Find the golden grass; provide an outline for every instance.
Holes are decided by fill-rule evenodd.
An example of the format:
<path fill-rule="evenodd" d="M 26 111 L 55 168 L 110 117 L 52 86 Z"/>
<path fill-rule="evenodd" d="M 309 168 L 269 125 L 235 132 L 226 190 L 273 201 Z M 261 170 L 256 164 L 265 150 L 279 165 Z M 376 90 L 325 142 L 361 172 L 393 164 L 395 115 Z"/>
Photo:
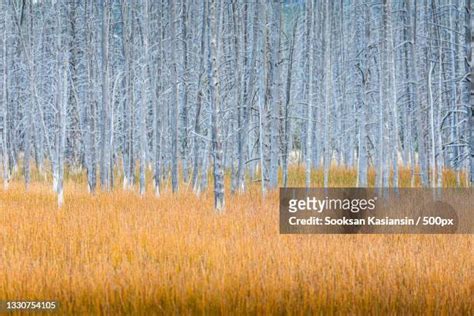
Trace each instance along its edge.
<path fill-rule="evenodd" d="M 136 192 L 117 190 L 89 195 L 82 180 L 70 178 L 66 183 L 64 208 L 59 211 L 49 183 L 33 182 L 26 194 L 23 184 L 16 179 L 7 191 L 0 191 L 0 299 L 59 300 L 61 314 L 265 314 L 433 314 L 472 315 L 474 282 L 472 236 L 463 235 L 280 235 L 278 229 L 278 192 L 268 192 L 265 198 L 261 197 L 258 184 L 252 185 L 247 193 L 227 196 L 225 215 L 216 215 L 213 211 L 213 198 L 211 190 L 197 197 L 182 184 L 179 194 L 172 195 L 166 188 L 159 199 L 150 191 L 142 199 Z M 353 186 L 353 170 L 333 169 L 331 186 Z M 304 174 L 299 167 L 291 170 L 291 185 L 304 184 Z"/>

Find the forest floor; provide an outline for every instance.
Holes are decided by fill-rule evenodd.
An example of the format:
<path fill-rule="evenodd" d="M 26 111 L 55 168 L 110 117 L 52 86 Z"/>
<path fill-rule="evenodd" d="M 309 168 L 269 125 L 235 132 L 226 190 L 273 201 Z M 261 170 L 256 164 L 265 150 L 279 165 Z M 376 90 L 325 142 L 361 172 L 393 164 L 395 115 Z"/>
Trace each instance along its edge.
<path fill-rule="evenodd" d="M 257 182 L 244 194 L 226 195 L 226 209 L 223 215 L 213 213 L 213 197 L 210 189 L 198 197 L 182 183 L 178 194 L 172 194 L 166 187 L 157 199 L 150 188 L 143 198 L 134 191 L 122 191 L 121 186 L 112 192 L 98 192 L 92 196 L 87 191 L 82 177 L 69 176 L 65 186 L 65 205 L 59 211 L 49 182 L 33 181 L 27 193 L 21 180 L 14 180 L 7 191 L 0 190 L 0 300 L 57 300 L 61 314 L 234 314 L 433 314 L 472 315 L 474 311 L 472 296 L 474 286 L 473 253 L 473 237 L 469 235 L 279 235 L 278 191 L 268 192 L 263 199 Z M 334 168 L 331 172 L 331 186 L 354 186 L 354 171 Z M 300 168 L 292 168 L 290 185 L 304 184 L 304 171 Z M 446 186 L 454 183 L 454 174 L 446 173 Z M 403 171 L 401 183 L 409 182 L 408 171 Z"/>

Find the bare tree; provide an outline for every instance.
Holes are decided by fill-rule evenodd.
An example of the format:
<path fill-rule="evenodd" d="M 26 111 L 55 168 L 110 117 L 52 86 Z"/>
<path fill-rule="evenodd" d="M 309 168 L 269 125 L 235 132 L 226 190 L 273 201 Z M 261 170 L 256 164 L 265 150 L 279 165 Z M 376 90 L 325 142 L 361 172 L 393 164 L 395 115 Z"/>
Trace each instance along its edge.
<path fill-rule="evenodd" d="M 208 57 L 208 79 L 210 83 L 209 89 L 210 91 L 211 113 L 212 152 L 213 160 L 214 194 L 215 208 L 217 212 L 222 212 L 225 206 L 224 193 L 224 174 L 222 142 L 223 112 L 221 107 L 222 105 L 219 93 L 220 91 L 220 83 L 218 69 L 219 56 L 218 37 L 218 31 L 219 27 L 218 18 L 219 13 L 216 7 L 216 0 L 210 0 L 209 7 L 209 36 L 210 46 Z"/>

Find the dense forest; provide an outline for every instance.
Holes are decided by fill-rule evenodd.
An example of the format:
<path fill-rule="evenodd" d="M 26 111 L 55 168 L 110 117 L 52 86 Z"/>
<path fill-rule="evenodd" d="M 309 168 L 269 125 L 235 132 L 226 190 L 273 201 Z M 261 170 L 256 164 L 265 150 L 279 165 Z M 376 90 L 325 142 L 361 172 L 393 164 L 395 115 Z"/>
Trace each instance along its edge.
<path fill-rule="evenodd" d="M 230 176 L 231 192 L 244 191 L 250 181 L 260 181 L 262 191 L 287 185 L 289 165 L 300 162 L 306 169 L 306 185 L 311 187 L 311 172 L 317 168 L 324 170 L 324 186 L 329 182 L 331 165 L 336 164 L 357 170 L 357 187 L 368 186 L 368 169 L 373 168 L 376 173 L 375 185 L 379 187 L 398 187 L 398 169 L 410 168 L 413 183 L 418 176 L 423 186 L 442 187 L 444 168 L 473 174 L 470 144 L 473 126 L 470 99 L 471 45 L 470 0 L 322 0 L 316 1 L 220 0 L 1 0 L 0 27 L 0 129 L 2 168 L 5 188 L 15 173 L 21 172 L 27 187 L 31 180 L 32 166 L 52 178 L 59 205 L 63 204 L 63 185 L 65 169 L 86 172 L 89 191 L 108 190 L 118 185 L 128 188 L 137 184 L 144 195 L 147 181 L 153 180 L 157 196 L 163 183 L 169 181 L 174 192 L 184 180 L 198 193 L 212 183 L 217 211 L 224 209 L 224 173 Z M 124 180 L 117 185 L 114 170 L 119 170 Z M 147 170 L 152 170 L 153 179 L 146 179 Z"/>

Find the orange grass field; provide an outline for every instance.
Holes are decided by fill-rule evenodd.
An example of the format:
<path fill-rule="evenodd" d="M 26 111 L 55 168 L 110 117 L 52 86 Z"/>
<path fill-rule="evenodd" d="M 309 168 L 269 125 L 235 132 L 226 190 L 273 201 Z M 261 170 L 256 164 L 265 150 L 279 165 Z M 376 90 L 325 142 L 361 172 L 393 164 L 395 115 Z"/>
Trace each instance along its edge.
<path fill-rule="evenodd" d="M 59 302 L 58 314 L 298 314 L 400 314 L 429 314 L 474 315 L 474 300 L 473 239 L 471 235 L 279 235 L 278 191 L 268 192 L 265 198 L 261 197 L 258 183 L 253 184 L 247 193 L 226 196 L 226 212 L 217 216 L 213 211 L 213 198 L 211 189 L 198 197 L 182 182 L 179 193 L 173 195 L 166 187 L 159 198 L 155 197 L 150 187 L 143 199 L 134 191 L 123 191 L 117 178 L 117 189 L 109 193 L 99 192 L 92 196 L 88 194 L 83 176 L 69 176 L 65 186 L 65 206 L 58 211 L 50 182 L 33 181 L 27 193 L 20 179 L 14 180 L 7 191 L 0 190 L 0 300 L 55 300 Z M 354 186 L 355 175 L 353 171 L 335 168 L 331 172 L 331 186 Z M 303 185 L 305 170 L 294 167 L 291 171 L 291 185 Z M 409 171 L 401 171 L 401 186 L 409 184 Z M 455 182 L 453 173 L 445 172 L 445 184 L 449 186 Z M 314 174 L 315 186 L 320 182 L 320 171 Z"/>

